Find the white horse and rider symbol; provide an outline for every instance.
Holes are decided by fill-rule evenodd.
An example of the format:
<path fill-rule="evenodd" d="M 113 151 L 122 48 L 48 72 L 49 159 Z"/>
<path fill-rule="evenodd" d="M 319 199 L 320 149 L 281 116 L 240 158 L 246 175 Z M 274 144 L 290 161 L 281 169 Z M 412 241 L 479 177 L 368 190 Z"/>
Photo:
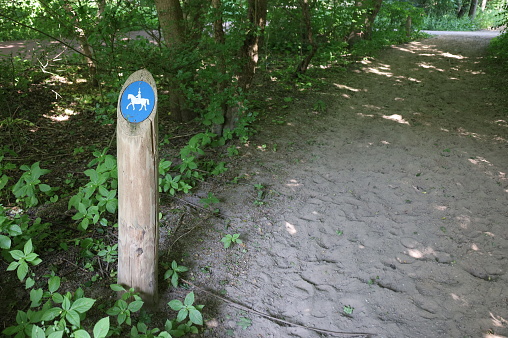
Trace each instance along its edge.
<path fill-rule="evenodd" d="M 127 86 L 127 87 L 122 94 L 120 104 L 120 108 L 123 116 L 128 122 L 137 123 L 144 121 L 152 112 L 155 101 L 155 95 L 152 87 L 147 83 L 143 81 L 136 81 Z"/>

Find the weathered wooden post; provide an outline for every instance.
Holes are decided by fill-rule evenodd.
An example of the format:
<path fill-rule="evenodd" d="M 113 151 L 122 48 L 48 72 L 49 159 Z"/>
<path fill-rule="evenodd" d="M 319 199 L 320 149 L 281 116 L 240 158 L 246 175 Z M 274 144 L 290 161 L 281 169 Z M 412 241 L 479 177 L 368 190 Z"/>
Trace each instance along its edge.
<path fill-rule="evenodd" d="M 129 77 L 122 88 L 117 107 L 117 150 L 118 172 L 118 283 L 128 288 L 134 288 L 141 296 L 147 305 L 156 306 L 158 295 L 158 214 L 158 133 L 157 108 L 157 92 L 155 82 L 151 74 L 146 70 L 139 70 Z"/>

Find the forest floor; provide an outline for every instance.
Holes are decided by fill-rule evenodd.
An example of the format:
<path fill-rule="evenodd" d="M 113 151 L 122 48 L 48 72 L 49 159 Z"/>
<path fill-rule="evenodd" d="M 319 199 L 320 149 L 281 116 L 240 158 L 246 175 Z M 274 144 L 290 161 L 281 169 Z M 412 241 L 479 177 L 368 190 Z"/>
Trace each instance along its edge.
<path fill-rule="evenodd" d="M 298 325 L 279 322 L 221 303 L 217 305 L 216 326 L 207 337 L 326 337 L 325 330 L 354 333 L 363 332 L 382 337 L 508 337 L 508 98 L 506 94 L 506 76 L 487 71 L 486 48 L 493 34 L 479 32 L 440 35 L 383 50 L 377 58 L 365 60 L 346 72 L 329 71 L 322 79 L 332 87 L 294 101 L 280 117 L 267 120 L 253 140 L 243 147 L 235 175 L 250 184 L 215 187 L 221 200 L 220 209 L 231 220 L 229 233 L 239 233 L 246 246 L 234 248 L 225 255 L 199 243 L 191 249 L 201 267 L 210 266 L 210 272 L 199 274 L 198 283 L 217 290 L 253 309 Z M 216 242 L 221 238 L 210 229 L 223 229 L 224 224 L 211 224 L 194 238 L 209 236 Z M 262 184 L 267 195 L 260 204 L 253 184 Z M 228 270 L 232 263 L 239 265 L 232 274 Z M 329 336 L 349 336 L 328 332 Z"/>
<path fill-rule="evenodd" d="M 485 57 L 490 34 L 444 34 L 387 49 L 348 68 L 334 68 L 319 72 L 323 85 L 310 94 L 294 94 L 281 104 L 279 94 L 271 92 L 269 76 L 259 82 L 260 104 L 269 111 L 257 124 L 258 133 L 245 144 L 238 144 L 239 155 L 228 164 L 229 172 L 201 184 L 193 194 L 161 200 L 161 263 L 175 260 L 191 269 L 182 278 L 193 283 L 178 289 L 161 287 L 160 314 L 169 313 L 166 303 L 193 290 L 198 303 L 206 305 L 203 311 L 206 323 L 202 337 L 368 337 L 508 337 L 508 103 L 506 75 L 496 74 Z M 90 144 L 109 145 L 114 126 L 89 131 L 64 126 L 40 128 L 47 148 L 19 149 L 19 154 L 53 161 L 54 171 L 64 173 L 70 161 L 85 163 L 90 159 L 71 150 Z M 210 192 L 219 198 L 219 216 L 195 206 Z M 226 234 L 239 234 L 243 243 L 224 249 L 220 240 Z M 90 278 L 82 267 L 69 270 L 83 280 Z M 66 150 L 67 134 L 72 132 L 72 148 Z M 4 283 L 2 302 L 11 297 Z M 91 286 L 84 293 L 100 296 Z M 66 262 L 79 262 L 75 257 L 66 257 Z"/>

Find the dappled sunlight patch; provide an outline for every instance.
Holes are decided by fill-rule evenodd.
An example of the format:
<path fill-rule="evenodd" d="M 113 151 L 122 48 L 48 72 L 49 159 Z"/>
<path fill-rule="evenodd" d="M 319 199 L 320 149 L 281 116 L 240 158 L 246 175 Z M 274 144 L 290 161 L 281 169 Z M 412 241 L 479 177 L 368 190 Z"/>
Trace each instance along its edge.
<path fill-rule="evenodd" d="M 357 88 L 350 87 L 346 85 L 334 83 L 334 85 L 340 89 L 344 89 L 354 92 L 358 92 L 362 91 L 361 89 L 357 89 Z"/>
<path fill-rule="evenodd" d="M 285 222 L 285 226 L 286 230 L 289 234 L 293 235 L 297 233 L 296 227 L 292 224 L 288 222 Z"/>
<path fill-rule="evenodd" d="M 460 296 L 454 293 L 449 294 L 451 295 L 451 296 L 454 301 L 462 303 L 462 305 L 466 306 L 468 305 L 467 301 Z"/>
<path fill-rule="evenodd" d="M 473 243 L 471 245 L 471 249 L 474 251 L 479 251 L 479 248 L 477 244 Z"/>
<path fill-rule="evenodd" d="M 298 180 L 292 179 L 291 178 L 290 183 L 285 184 L 290 187 L 298 187 L 302 185 L 297 181 Z"/>
<path fill-rule="evenodd" d="M 397 49 L 401 51 L 407 52 L 410 53 L 415 54 L 415 51 L 411 49 L 402 47 L 400 46 L 394 46 L 391 48 Z"/>
<path fill-rule="evenodd" d="M 388 77 L 392 77 L 393 75 L 393 73 L 391 72 L 385 71 L 384 67 L 372 68 L 374 67 L 368 67 L 370 68 L 365 68 L 364 71 L 368 73 L 374 73 L 372 74 L 382 75 Z"/>
<path fill-rule="evenodd" d="M 482 139 L 481 135 L 476 133 L 466 131 L 464 128 L 460 127 L 457 130 L 459 134 L 463 136 L 467 136 L 472 137 L 476 139 Z"/>
<path fill-rule="evenodd" d="M 366 104 L 361 106 L 368 109 L 380 110 L 383 108 L 376 106 L 368 104 Z M 373 115 L 363 115 L 366 116 L 373 117 Z"/>
<path fill-rule="evenodd" d="M 468 229 L 469 225 L 471 224 L 471 220 L 469 216 L 465 215 L 459 215 L 461 216 L 457 216 L 456 219 L 459 225 L 462 229 Z"/>
<path fill-rule="evenodd" d="M 54 74 L 56 75 L 52 75 L 47 81 L 48 82 L 58 82 L 64 84 L 73 84 L 73 82 L 68 80 L 68 79 L 62 76 L 58 75 Z M 86 82 L 86 81 L 87 80 L 83 81 Z"/>
<path fill-rule="evenodd" d="M 358 116 L 363 117 L 371 117 L 371 118 L 375 116 L 372 114 L 357 113 Z"/>
<path fill-rule="evenodd" d="M 435 251 L 432 248 L 428 247 L 420 250 L 418 249 L 408 249 L 407 254 L 412 257 L 416 259 L 421 259 L 427 256 L 431 255 L 435 255 Z"/>
<path fill-rule="evenodd" d="M 53 121 L 54 122 L 61 122 L 69 120 L 70 116 L 77 115 L 77 114 L 78 113 L 71 109 L 65 108 L 62 114 L 48 115 L 50 114 L 43 114 L 44 117 Z"/>
<path fill-rule="evenodd" d="M 381 116 L 385 119 L 386 119 L 394 121 L 398 123 L 405 124 L 409 125 L 409 122 L 405 120 L 404 120 L 402 116 L 398 114 L 394 114 L 389 116 L 385 115 Z"/>
<path fill-rule="evenodd" d="M 453 58 L 458 59 L 466 59 L 468 58 L 461 55 L 456 55 L 446 52 L 441 52 L 443 53 L 439 54 L 445 57 Z"/>
<path fill-rule="evenodd" d="M 473 164 L 478 165 L 483 164 L 487 164 L 488 166 L 492 166 L 492 162 L 491 164 L 489 161 L 482 157 L 478 156 L 474 157 L 476 158 L 469 158 L 468 161 Z"/>
<path fill-rule="evenodd" d="M 439 68 L 438 68 L 433 65 L 429 64 L 425 62 L 421 62 L 423 63 L 419 63 L 418 66 L 422 68 L 429 69 L 434 69 L 440 72 L 444 72 L 446 70 Z"/>
<path fill-rule="evenodd" d="M 508 122 L 505 120 L 500 119 L 493 122 L 499 126 L 506 127 L 508 127 Z"/>
<path fill-rule="evenodd" d="M 490 314 L 492 320 L 492 324 L 496 327 L 504 327 L 508 326 L 508 320 L 504 319 L 503 317 L 494 315 L 491 311 L 489 314 Z"/>

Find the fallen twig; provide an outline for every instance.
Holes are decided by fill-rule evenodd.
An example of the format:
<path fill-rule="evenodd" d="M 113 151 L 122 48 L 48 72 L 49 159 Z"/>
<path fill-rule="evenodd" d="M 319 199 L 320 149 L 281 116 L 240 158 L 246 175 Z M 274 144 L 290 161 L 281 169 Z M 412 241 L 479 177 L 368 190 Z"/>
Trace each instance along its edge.
<path fill-rule="evenodd" d="M 294 323 L 281 319 L 271 316 L 265 313 L 259 311 L 237 303 L 220 296 L 219 296 L 212 292 L 206 290 L 186 280 L 180 279 L 184 282 L 194 287 L 199 290 L 212 296 L 235 307 L 258 315 L 268 319 L 274 321 L 289 325 L 289 326 L 298 327 L 310 330 L 335 336 L 357 336 L 370 337 L 378 335 L 374 333 L 358 332 L 343 332 L 316 328 Z"/>

